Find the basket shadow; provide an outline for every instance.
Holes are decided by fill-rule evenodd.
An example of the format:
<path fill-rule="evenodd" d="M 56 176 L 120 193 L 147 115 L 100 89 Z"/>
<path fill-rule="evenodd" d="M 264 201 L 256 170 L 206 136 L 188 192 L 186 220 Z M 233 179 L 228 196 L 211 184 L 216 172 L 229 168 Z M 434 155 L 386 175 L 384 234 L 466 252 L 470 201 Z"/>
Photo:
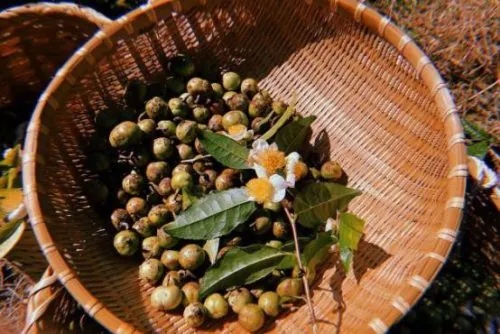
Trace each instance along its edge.
<path fill-rule="evenodd" d="M 389 259 L 391 255 L 380 247 L 372 243 L 366 241 L 363 237 L 360 241 L 353 262 L 352 270 L 355 278 L 358 284 L 360 283 L 362 278 L 367 271 L 371 269 L 375 269 Z M 318 322 L 323 322 L 335 326 L 338 332 L 342 327 L 343 315 L 346 310 L 346 306 L 343 295 L 343 285 L 344 281 L 347 277 L 340 259 L 334 259 L 333 265 L 335 269 L 334 273 L 326 279 L 329 285 L 328 289 L 318 287 L 317 282 L 312 290 L 327 291 L 331 293 L 332 297 L 337 306 L 333 309 L 333 313 L 337 315 L 336 321 L 331 321 L 322 319 L 318 319 Z M 325 274 L 328 266 L 319 267 L 318 277 L 317 281 L 325 281 Z M 358 259 L 356 261 L 356 255 L 358 255 Z M 365 258 L 369 256 L 369 260 Z M 364 256 L 360 258 L 363 254 Z"/>
<path fill-rule="evenodd" d="M 362 260 L 358 261 L 354 260 L 353 263 L 353 272 L 358 284 L 360 283 L 362 278 L 367 271 L 371 269 L 374 269 L 383 264 L 383 263 L 392 256 L 379 246 L 372 243 L 366 241 L 363 237 L 360 241 L 356 254 L 361 254 L 365 255 Z"/>

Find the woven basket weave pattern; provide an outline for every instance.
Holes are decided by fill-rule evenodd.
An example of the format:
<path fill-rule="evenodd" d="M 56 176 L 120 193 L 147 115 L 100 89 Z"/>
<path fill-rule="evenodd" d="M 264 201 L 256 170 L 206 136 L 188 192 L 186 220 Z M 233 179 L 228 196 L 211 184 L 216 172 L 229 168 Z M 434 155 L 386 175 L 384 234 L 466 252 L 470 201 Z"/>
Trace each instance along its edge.
<path fill-rule="evenodd" d="M 179 52 L 187 52 L 197 59 L 254 76 L 276 97 L 289 100 L 296 95 L 300 112 L 319 116 L 314 126 L 316 135 L 325 130 L 329 141 L 319 140 L 332 158 L 341 162 L 353 187 L 363 190 L 363 195 L 353 201 L 351 209 L 367 220 L 366 236 L 356 255 L 353 273 L 344 279 L 333 258 L 326 266 L 320 281 L 314 288 L 314 301 L 321 332 L 334 331 L 339 325 L 342 332 L 384 331 L 416 301 L 441 266 L 452 244 L 461 215 L 465 179 L 461 172 L 464 159 L 463 140 L 447 90 L 426 57 L 395 27 L 380 19 L 374 12 L 352 1 L 339 1 L 337 11 L 317 1 L 311 5 L 303 1 L 234 1 L 207 1 L 206 5 L 190 9 L 196 1 L 170 2 L 134 12 L 99 34 L 77 54 L 42 98 L 30 131 L 25 180 L 29 185 L 25 192 L 30 199 L 29 210 L 41 246 L 62 282 L 93 316 L 111 330 L 126 332 L 133 329 L 118 318 L 143 331 L 160 330 L 189 331 L 179 315 L 166 316 L 151 309 L 148 301 L 151 288 L 140 284 L 137 278 L 137 263 L 114 255 L 108 222 L 97 214 L 86 200 L 83 188 L 85 181 L 96 177 L 87 170 L 85 143 L 93 132 L 94 111 L 120 105 L 125 83 L 131 78 L 153 80 L 164 72 L 165 59 Z M 278 318 L 272 329 L 278 332 L 304 332 L 309 329 L 304 310 Z M 213 323 L 211 329 L 239 330 L 238 324 L 231 320 L 223 325 Z M 382 33 L 395 47 L 375 33 Z M 410 64 L 400 53 L 415 60 Z M 171 16 L 172 9 L 185 12 Z M 375 32 L 354 20 L 362 21 Z"/>
<path fill-rule="evenodd" d="M 0 108 L 24 113 L 28 116 L 38 97 L 66 59 L 98 29 L 103 27 L 111 21 L 94 10 L 67 3 L 39 3 L 6 9 L 0 13 L 0 82 Z M 39 280 L 48 265 L 40 250 L 32 229 L 28 227 L 20 241 L 6 258 L 17 264 L 24 275 L 35 281 Z M 52 295 L 47 288 L 43 293 L 39 293 L 28 301 L 22 300 L 12 309 L 2 309 L 0 317 L 1 333 L 20 333 L 23 327 L 24 313 L 28 312 L 28 318 L 34 321 L 40 318 L 37 307 L 43 304 Z M 53 318 L 58 316 L 57 312 L 46 317 L 43 325 L 46 331 L 50 328 L 55 330 Z M 35 334 L 38 326 L 32 326 L 30 332 Z"/>

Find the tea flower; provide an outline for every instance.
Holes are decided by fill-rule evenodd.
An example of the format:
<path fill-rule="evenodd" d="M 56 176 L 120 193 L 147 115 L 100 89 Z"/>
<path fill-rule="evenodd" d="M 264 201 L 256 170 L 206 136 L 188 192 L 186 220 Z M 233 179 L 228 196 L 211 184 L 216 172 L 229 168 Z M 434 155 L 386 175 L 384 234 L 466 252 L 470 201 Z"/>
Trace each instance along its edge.
<path fill-rule="evenodd" d="M 307 175 L 308 169 L 306 164 L 299 159 L 301 159 L 300 155 L 296 152 L 291 152 L 286 158 L 286 179 L 288 184 L 291 188 L 295 187 L 295 183 Z"/>
<path fill-rule="evenodd" d="M 252 138 L 254 133 L 253 134 L 253 130 L 248 130 L 246 126 L 242 124 L 236 124 L 229 127 L 227 132 L 223 132 L 223 134 L 232 139 L 236 141 L 247 140 Z"/>
<path fill-rule="evenodd" d="M 255 171 L 259 177 L 267 176 L 275 174 L 280 170 L 286 166 L 286 158 L 284 152 L 279 151 L 276 143 L 269 145 L 264 139 L 258 139 L 253 142 L 252 148 L 249 154 L 249 164 Z"/>
<path fill-rule="evenodd" d="M 281 176 L 277 174 L 273 174 L 270 178 L 265 177 L 260 177 L 252 179 L 246 183 L 246 190 L 251 200 L 253 200 L 261 204 L 268 202 L 278 203 L 284 199 L 286 194 L 286 189 L 288 188 L 288 184 L 286 180 Z"/>

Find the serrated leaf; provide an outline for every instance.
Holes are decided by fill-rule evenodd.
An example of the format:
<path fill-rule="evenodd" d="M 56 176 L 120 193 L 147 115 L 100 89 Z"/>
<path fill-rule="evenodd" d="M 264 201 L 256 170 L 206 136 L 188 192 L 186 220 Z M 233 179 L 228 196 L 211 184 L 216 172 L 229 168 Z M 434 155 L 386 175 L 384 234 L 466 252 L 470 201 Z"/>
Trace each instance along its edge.
<path fill-rule="evenodd" d="M 0 227 L 0 258 L 4 258 L 17 243 L 20 239 L 26 227 L 26 223 L 22 220 L 17 220 L 19 221 L 14 221 L 6 224 Z"/>
<path fill-rule="evenodd" d="M 223 290 L 232 287 L 250 284 L 263 278 L 279 267 L 281 262 L 287 257 L 293 256 L 292 254 L 284 252 L 275 248 L 263 245 L 252 245 L 251 247 L 239 248 L 234 248 L 227 253 L 211 267 L 206 272 L 204 276 L 201 280 L 200 293 L 200 298 L 202 299 L 214 292 Z"/>
<path fill-rule="evenodd" d="M 206 241 L 203 247 L 204 251 L 205 250 L 209 257 L 210 263 L 213 264 L 216 262 L 217 257 L 219 250 L 220 242 L 220 238 L 214 238 L 216 239 L 211 239 Z"/>
<path fill-rule="evenodd" d="M 206 151 L 216 160 L 225 166 L 236 169 L 248 169 L 250 168 L 247 162 L 249 153 L 249 149 L 230 138 L 226 136 L 218 134 L 206 130 L 201 133 L 199 138 Z"/>
<path fill-rule="evenodd" d="M 280 150 L 287 154 L 293 152 L 297 152 L 303 147 L 304 143 L 308 142 L 312 134 L 312 130 L 310 126 L 316 118 L 316 116 L 310 116 L 292 122 L 285 126 L 277 133 L 275 142 L 276 142 Z"/>
<path fill-rule="evenodd" d="M 316 238 L 308 243 L 305 247 L 302 253 L 302 256 L 304 264 L 305 265 L 310 268 L 315 267 L 326 260 L 329 254 L 328 249 L 338 241 L 330 232 L 323 232 L 318 234 Z"/>
<path fill-rule="evenodd" d="M 490 144 L 489 140 L 481 140 L 483 141 L 476 142 L 471 144 L 467 146 L 467 154 L 470 156 L 474 156 L 482 160 L 484 159 L 489 149 L 490 145 Z"/>
<path fill-rule="evenodd" d="M 251 201 L 246 192 L 243 188 L 237 188 L 210 194 L 201 199 L 187 210 L 178 215 L 175 221 L 165 226 L 165 230 L 171 235 L 180 239 L 201 240 L 210 240 L 228 234 L 235 228 L 246 221 L 256 209 L 255 203 Z"/>
<path fill-rule="evenodd" d="M 339 214 L 339 243 L 341 248 L 348 248 L 352 250 L 357 250 L 358 245 L 361 238 L 364 232 L 364 228 L 365 222 L 364 220 L 351 213 L 343 213 L 345 212 Z"/>
<path fill-rule="evenodd" d="M 268 140 L 272 138 L 278 131 L 281 127 L 285 125 L 288 120 L 292 117 L 295 112 L 295 103 L 291 103 L 285 112 L 275 124 L 266 132 L 260 137 L 261 139 Z"/>
<path fill-rule="evenodd" d="M 343 266 L 345 273 L 348 273 L 350 269 L 353 257 L 353 252 L 351 249 L 347 248 L 340 248 L 340 256 L 341 262 Z"/>
<path fill-rule="evenodd" d="M 338 210 L 341 211 L 345 210 L 352 199 L 361 194 L 360 191 L 334 183 L 309 183 L 297 195 L 294 202 L 294 210 L 300 224 L 306 227 L 312 228 L 325 223 L 328 218 L 335 217 Z"/>
<path fill-rule="evenodd" d="M 462 121 L 464 129 L 465 134 L 473 140 L 475 141 L 486 140 L 490 140 L 492 136 L 486 131 L 477 125 L 464 119 Z"/>

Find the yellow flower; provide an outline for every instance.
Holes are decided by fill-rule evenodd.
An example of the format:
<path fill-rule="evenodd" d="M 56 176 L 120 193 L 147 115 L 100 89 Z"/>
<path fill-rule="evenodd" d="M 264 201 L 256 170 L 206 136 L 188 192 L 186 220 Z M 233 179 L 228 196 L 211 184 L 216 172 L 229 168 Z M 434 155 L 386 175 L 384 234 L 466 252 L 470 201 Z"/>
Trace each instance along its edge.
<path fill-rule="evenodd" d="M 254 178 L 247 182 L 246 186 L 246 190 L 250 198 L 255 201 L 261 204 L 267 202 L 271 202 L 275 203 L 279 202 L 284 199 L 286 193 L 287 183 L 285 179 L 280 175 L 274 174 L 270 178 L 264 177 Z"/>
<path fill-rule="evenodd" d="M 284 152 L 279 151 L 276 143 L 269 145 L 265 140 L 261 139 L 257 139 L 253 144 L 249 156 L 249 161 L 250 165 L 254 168 L 258 176 L 270 175 L 274 174 L 286 166 L 286 160 Z"/>

